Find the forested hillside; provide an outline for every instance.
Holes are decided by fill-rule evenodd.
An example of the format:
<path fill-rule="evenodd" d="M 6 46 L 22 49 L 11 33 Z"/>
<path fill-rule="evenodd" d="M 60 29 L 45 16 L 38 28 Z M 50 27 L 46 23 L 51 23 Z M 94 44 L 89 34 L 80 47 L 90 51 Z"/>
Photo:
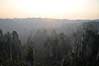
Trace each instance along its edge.
<path fill-rule="evenodd" d="M 0 66 L 99 66 L 99 29 L 99 25 L 98 21 L 94 21 L 96 20 L 89 22 L 82 22 L 64 23 L 66 24 L 62 23 L 61 27 L 58 23 L 57 29 L 55 26 L 52 28 L 51 27 L 46 29 L 42 26 L 43 28 L 38 30 L 36 29 L 38 27 L 34 27 L 32 23 L 31 27 L 31 31 L 27 34 L 29 35 L 23 33 L 24 32 L 21 28 L 22 31 L 21 33 L 15 30 L 11 30 L 13 29 L 7 31 L 4 28 L 4 25 L 7 26 L 4 24 L 2 22 L 3 28 L 3 29 L 1 27 L 0 32 Z M 26 38 L 28 39 L 23 40 L 19 37 L 23 35 L 22 34 L 22 33 L 24 34 L 23 36 L 26 35 L 27 35 Z M 13 26 L 17 24 L 11 23 Z M 28 29 L 29 25 L 26 30 L 29 30 L 29 27 Z M 37 30 L 32 30 L 34 28 Z M 20 26 L 23 27 L 27 27 L 25 26 Z M 26 23 L 26 25 L 28 24 L 30 23 Z M 40 25 L 41 23 L 38 25 Z M 76 28 L 75 26 L 76 24 Z M 69 30 L 70 28 L 70 32 Z M 4 30 L 6 31 L 2 31 Z M 66 27 L 67 26 L 69 27 Z M 34 31 L 36 32 L 33 32 Z"/>

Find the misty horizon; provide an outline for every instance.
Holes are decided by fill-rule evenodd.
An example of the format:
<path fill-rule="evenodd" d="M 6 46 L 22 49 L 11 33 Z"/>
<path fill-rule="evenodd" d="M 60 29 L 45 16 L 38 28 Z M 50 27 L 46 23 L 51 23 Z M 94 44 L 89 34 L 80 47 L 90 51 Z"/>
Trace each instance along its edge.
<path fill-rule="evenodd" d="M 0 0 L 0 66 L 99 66 L 99 6 L 98 8 L 99 1 L 97 0 Z"/>

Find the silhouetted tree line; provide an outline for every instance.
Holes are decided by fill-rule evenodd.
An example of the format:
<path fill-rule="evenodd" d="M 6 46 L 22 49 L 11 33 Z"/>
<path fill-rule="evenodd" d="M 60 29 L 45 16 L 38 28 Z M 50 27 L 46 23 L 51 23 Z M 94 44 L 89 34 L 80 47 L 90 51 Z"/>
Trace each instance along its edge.
<path fill-rule="evenodd" d="M 33 59 L 32 56 L 33 58 L 33 54 L 32 50 L 33 52 L 32 48 L 28 47 L 27 50 L 28 51 L 26 55 L 24 55 L 22 54 L 24 50 L 23 46 L 21 45 L 21 41 L 20 40 L 17 32 L 15 31 L 14 31 L 11 33 L 8 32 L 6 33 L 4 35 L 2 30 L 0 30 L 0 66 L 26 66 L 29 64 L 25 62 L 31 62 L 32 65 L 33 63 L 32 64 Z M 28 66 L 33 66 L 31 65 L 30 65 Z"/>
<path fill-rule="evenodd" d="M 99 66 L 99 34 L 98 27 L 94 24 L 88 23 L 84 23 L 77 31 L 73 33 L 69 36 L 68 36 L 63 33 L 59 33 L 59 35 L 56 31 L 52 31 L 52 33 L 46 37 L 45 41 L 42 41 L 43 43 L 42 49 L 40 45 L 39 48 L 35 47 L 36 42 L 39 42 L 39 40 L 34 42 L 35 38 L 28 37 L 27 42 L 26 44 L 22 44 L 18 34 L 16 31 L 14 31 L 11 33 L 9 32 L 5 33 L 4 34 L 2 30 L 0 30 L 0 66 Z M 46 33 L 46 31 L 43 32 Z M 36 33 L 37 35 L 39 34 L 37 33 Z"/>

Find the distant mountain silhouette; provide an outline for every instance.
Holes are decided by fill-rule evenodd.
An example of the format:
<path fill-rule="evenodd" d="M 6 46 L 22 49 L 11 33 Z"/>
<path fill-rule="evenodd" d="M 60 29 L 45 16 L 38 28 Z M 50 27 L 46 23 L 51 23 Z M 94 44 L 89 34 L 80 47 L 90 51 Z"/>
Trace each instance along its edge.
<path fill-rule="evenodd" d="M 63 32 L 67 34 L 69 34 L 76 30 L 77 30 L 78 27 L 83 23 L 90 23 L 88 22 L 96 24 L 99 26 L 99 20 L 98 19 L 96 20 L 75 20 L 61 19 L 54 19 L 40 18 L 29 18 L 23 19 L 19 18 L 21 19 L 15 18 L 17 19 L 0 19 L 0 29 L 2 29 L 4 33 L 9 31 L 10 32 L 14 30 L 18 32 L 20 36 L 21 39 L 23 40 L 27 39 L 25 38 L 31 34 L 33 34 L 38 30 L 48 30 L 49 32 L 53 30 L 56 30 L 58 32 Z"/>

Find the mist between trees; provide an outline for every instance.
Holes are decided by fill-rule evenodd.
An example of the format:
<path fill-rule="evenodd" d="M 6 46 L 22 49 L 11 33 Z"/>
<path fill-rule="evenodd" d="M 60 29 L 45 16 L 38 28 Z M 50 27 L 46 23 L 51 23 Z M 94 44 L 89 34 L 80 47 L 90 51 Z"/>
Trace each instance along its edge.
<path fill-rule="evenodd" d="M 17 32 L 15 31 L 3 33 L 3 31 L 1 28 L 0 33 L 0 66 L 99 66 L 99 29 L 95 23 L 93 22 L 86 22 L 88 23 L 83 23 L 76 32 L 74 32 L 69 36 L 64 33 L 57 33 L 54 29 L 50 34 L 46 31 L 48 30 L 43 30 L 37 31 L 35 36 L 29 36 L 25 44 L 20 43 L 22 42 L 19 38 L 19 36 Z"/>

